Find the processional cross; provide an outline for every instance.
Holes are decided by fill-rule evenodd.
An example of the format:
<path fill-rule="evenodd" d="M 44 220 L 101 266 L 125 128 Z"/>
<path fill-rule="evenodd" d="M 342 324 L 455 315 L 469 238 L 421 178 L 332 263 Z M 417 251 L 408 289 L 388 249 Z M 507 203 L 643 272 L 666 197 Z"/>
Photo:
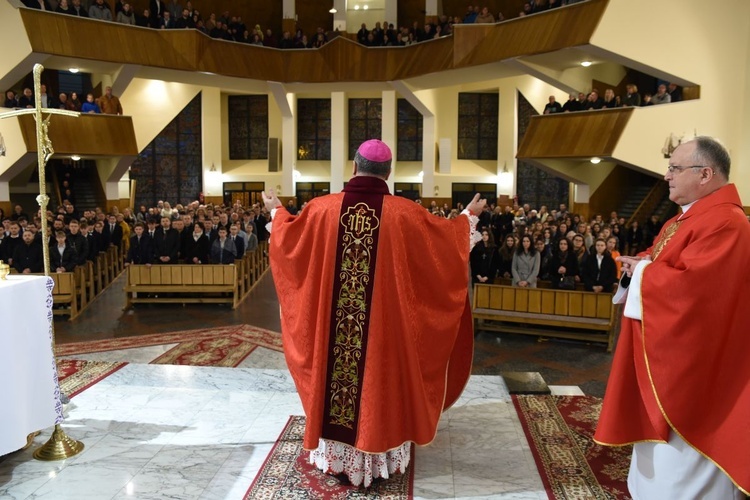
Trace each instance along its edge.
<path fill-rule="evenodd" d="M 51 115 L 63 115 L 75 117 L 79 117 L 81 113 L 59 109 L 41 109 L 41 74 L 44 69 L 42 65 L 34 64 L 33 74 L 35 101 L 35 108 L 17 110 L 3 114 L 0 118 L 7 118 L 30 114 L 34 115 L 36 126 L 37 158 L 39 171 L 39 194 L 36 198 L 41 210 L 41 229 L 43 237 L 42 249 L 43 247 L 44 275 L 50 277 L 50 268 L 49 247 L 45 242 L 48 224 L 47 217 L 47 208 L 49 200 L 46 190 L 45 166 L 54 152 L 48 132 Z M 36 459 L 48 461 L 65 459 L 80 453 L 84 447 L 84 443 L 72 439 L 65 434 L 58 422 L 50 439 L 33 454 Z M 52 351 L 54 356 L 55 350 L 54 327 L 52 324 Z M 47 114 L 46 119 L 42 114 Z"/>

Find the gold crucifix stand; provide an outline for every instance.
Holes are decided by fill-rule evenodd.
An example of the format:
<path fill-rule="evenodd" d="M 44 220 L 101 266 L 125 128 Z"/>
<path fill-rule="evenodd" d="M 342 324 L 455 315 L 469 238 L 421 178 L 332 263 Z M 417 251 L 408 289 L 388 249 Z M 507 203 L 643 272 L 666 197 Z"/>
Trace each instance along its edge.
<path fill-rule="evenodd" d="M 44 109 L 48 117 L 43 117 L 41 104 L 41 74 L 44 68 L 39 64 L 35 64 L 33 70 L 35 101 L 35 109 L 29 109 L 19 110 L 3 114 L 2 119 L 27 114 L 33 114 L 36 121 L 37 157 L 39 172 L 39 194 L 36 199 L 41 209 L 41 229 L 43 237 L 42 245 L 43 249 L 44 275 L 50 277 L 50 267 L 49 248 L 45 241 L 47 236 L 47 206 L 49 202 L 49 197 L 46 192 L 45 166 L 47 162 L 54 152 L 48 133 L 49 122 L 52 114 L 78 117 L 81 113 L 58 109 Z M 46 461 L 62 460 L 76 455 L 83 450 L 84 444 L 67 436 L 58 422 L 55 426 L 52 436 L 47 442 L 33 453 L 35 459 Z M 55 357 L 54 323 L 52 324 L 52 352 Z"/>

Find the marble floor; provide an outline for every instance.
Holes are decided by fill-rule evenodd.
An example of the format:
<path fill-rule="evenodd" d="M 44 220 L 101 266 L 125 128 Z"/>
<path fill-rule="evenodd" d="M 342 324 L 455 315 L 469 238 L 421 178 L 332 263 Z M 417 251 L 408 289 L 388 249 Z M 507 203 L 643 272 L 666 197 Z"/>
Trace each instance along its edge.
<path fill-rule="evenodd" d="M 165 345 L 81 355 L 83 359 L 130 361 L 128 365 L 73 398 L 67 407 L 64 428 L 70 436 L 83 441 L 86 447 L 82 454 L 62 462 L 41 462 L 31 459 L 31 450 L 46 441 L 48 432 L 36 438 L 33 448 L 10 455 L 0 461 L 0 498 L 73 500 L 96 499 L 242 499 L 290 415 L 303 415 L 297 394 L 280 352 L 259 348 L 237 368 L 198 367 L 143 364 L 163 353 Z M 415 499 L 540 499 L 547 498 L 522 429 L 501 376 L 473 375 L 460 401 L 443 415 L 435 440 L 428 446 L 417 448 L 415 455 Z M 552 387 L 556 393 L 581 393 L 576 387 Z"/>

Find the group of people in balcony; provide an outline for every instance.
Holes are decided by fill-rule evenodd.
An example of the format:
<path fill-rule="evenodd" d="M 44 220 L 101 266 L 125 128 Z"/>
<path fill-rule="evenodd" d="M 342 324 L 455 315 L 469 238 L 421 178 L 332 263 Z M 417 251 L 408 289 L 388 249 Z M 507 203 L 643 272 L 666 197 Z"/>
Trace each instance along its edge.
<path fill-rule="evenodd" d="M 471 254 L 471 275 L 474 283 L 494 283 L 497 278 L 509 280 L 513 286 L 535 288 L 540 280 L 546 282 L 548 287 L 562 289 L 575 289 L 577 284 L 582 284 L 585 290 L 596 292 L 611 292 L 620 275 L 620 264 L 614 260 L 621 255 L 634 255 L 639 251 L 650 246 L 661 229 L 661 223 L 657 215 L 652 216 L 647 223 L 645 233 L 635 221 L 626 229 L 625 220 L 612 211 L 609 222 L 605 222 L 599 213 L 588 223 L 579 216 L 568 214 L 563 204 L 559 211 L 548 212 L 544 205 L 538 212 L 526 205 L 515 209 L 509 206 L 504 211 L 499 207 L 488 207 L 480 217 L 479 226 L 483 240 L 475 246 Z"/>
<path fill-rule="evenodd" d="M 41 107 L 46 108 L 55 108 L 88 113 L 123 115 L 123 109 L 119 98 L 112 94 L 112 87 L 106 86 L 104 94 L 97 99 L 92 91 L 88 93 L 82 102 L 76 92 L 60 92 L 57 98 L 48 94 L 46 85 L 42 83 L 40 87 Z M 5 108 L 34 108 L 36 99 L 31 88 L 25 87 L 22 93 L 18 94 L 13 90 L 7 90 L 4 103 Z"/>
<path fill-rule="evenodd" d="M 566 112 L 583 111 L 624 107 L 631 107 L 648 106 L 673 102 L 678 102 L 682 100 L 682 88 L 674 83 L 659 83 L 655 94 L 645 93 L 642 100 L 635 83 L 626 85 L 626 93 L 622 96 L 615 94 L 614 90 L 610 88 L 606 89 L 603 97 L 601 97 L 598 90 L 594 89 L 588 94 L 581 93 L 569 95 L 568 101 L 561 105 L 554 96 L 549 96 L 548 102 L 544 108 L 543 114 L 552 114 Z"/>

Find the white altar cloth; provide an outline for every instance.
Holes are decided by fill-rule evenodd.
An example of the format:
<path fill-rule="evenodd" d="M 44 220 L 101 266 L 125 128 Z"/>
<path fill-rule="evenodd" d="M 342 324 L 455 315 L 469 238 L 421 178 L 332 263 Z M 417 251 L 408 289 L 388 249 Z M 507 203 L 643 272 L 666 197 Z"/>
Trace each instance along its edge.
<path fill-rule="evenodd" d="M 27 434 L 44 429 L 62 421 L 62 408 L 56 368 L 51 343 L 52 301 L 52 279 L 44 276 L 32 276 L 12 275 L 0 281 L 0 380 L 2 384 L 2 404 L 0 411 L 0 456 L 24 447 L 27 442 Z"/>

